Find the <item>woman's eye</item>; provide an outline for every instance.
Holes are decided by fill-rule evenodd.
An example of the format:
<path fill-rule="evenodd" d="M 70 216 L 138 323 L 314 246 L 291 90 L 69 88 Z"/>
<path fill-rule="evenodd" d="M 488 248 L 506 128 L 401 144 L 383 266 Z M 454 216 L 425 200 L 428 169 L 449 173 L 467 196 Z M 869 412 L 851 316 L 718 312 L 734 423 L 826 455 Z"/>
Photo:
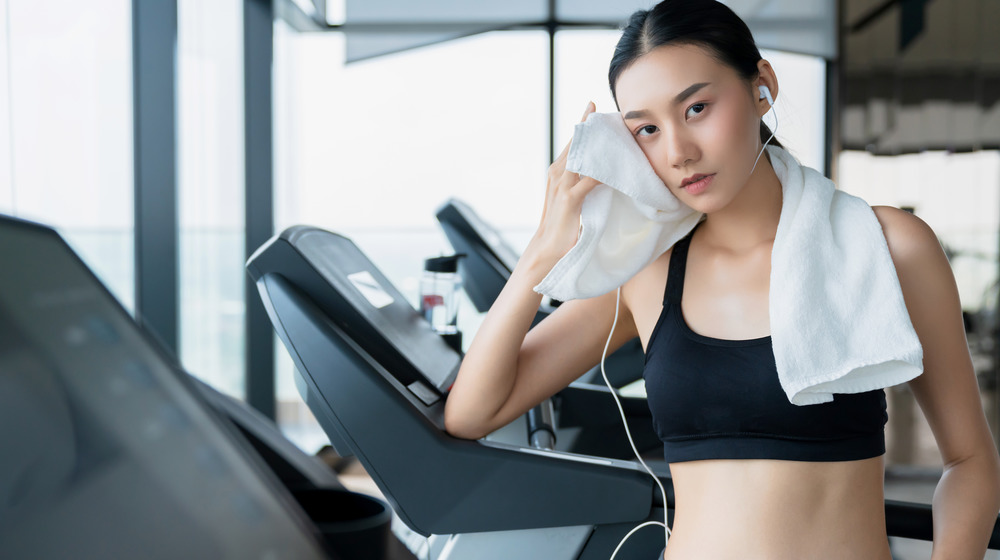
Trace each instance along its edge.
<path fill-rule="evenodd" d="M 655 132 L 656 128 L 655 125 L 646 125 L 639 128 L 636 134 L 640 136 L 649 135 Z M 646 134 L 643 133 L 646 132 Z"/>
<path fill-rule="evenodd" d="M 693 105 L 688 109 L 688 110 L 690 114 L 690 111 L 696 108 L 702 108 L 694 114 L 696 115 L 701 114 L 704 110 L 704 108 L 708 105 L 705 103 L 698 103 Z"/>

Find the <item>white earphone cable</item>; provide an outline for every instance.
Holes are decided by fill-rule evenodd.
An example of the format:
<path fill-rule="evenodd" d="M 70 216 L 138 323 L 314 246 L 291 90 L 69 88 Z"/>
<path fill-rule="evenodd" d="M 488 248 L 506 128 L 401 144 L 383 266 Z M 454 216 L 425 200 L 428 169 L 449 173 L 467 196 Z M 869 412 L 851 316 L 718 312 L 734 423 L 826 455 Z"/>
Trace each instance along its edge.
<path fill-rule="evenodd" d="M 661 525 L 665 528 L 665 547 L 671 532 L 667 524 L 667 501 L 664 487 L 659 479 L 642 459 L 631 436 L 626 417 L 617 395 L 617 390 L 611 385 L 606 373 L 604 364 L 607 353 L 618 319 L 620 303 L 621 287 L 617 287 L 616 308 L 613 323 L 603 351 L 600 365 L 603 378 L 611 393 L 619 410 L 629 442 L 636 457 L 656 483 L 660 490 L 664 506 L 664 522 L 654 521 L 647 521 L 637 526 L 627 533 L 614 550 L 609 560 L 613 560 L 624 542 L 638 529 L 650 524 Z"/>
<path fill-rule="evenodd" d="M 757 163 L 770 140 L 773 138 L 776 132 L 778 124 L 777 117 L 774 108 L 774 103 L 772 102 L 770 103 L 769 112 L 774 114 L 775 125 L 772 130 L 771 134 L 765 142 L 760 151 L 755 161 L 750 173 L 752 175 Z M 761 118 L 763 121 L 763 116 Z"/>

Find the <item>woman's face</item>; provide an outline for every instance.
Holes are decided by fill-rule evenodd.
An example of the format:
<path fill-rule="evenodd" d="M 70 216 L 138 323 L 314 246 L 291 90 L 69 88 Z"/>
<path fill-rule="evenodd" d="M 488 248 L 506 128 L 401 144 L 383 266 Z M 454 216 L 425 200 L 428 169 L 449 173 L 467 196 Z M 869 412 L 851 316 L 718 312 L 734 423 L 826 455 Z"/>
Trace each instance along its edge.
<path fill-rule="evenodd" d="M 719 62 L 696 45 L 664 45 L 640 57 L 620 75 L 616 85 L 616 97 L 625 123 L 657 174 L 675 196 L 693 209 L 708 213 L 723 207 L 737 195 L 747 181 L 760 148 L 758 110 L 745 82 L 729 67 Z M 713 175 L 705 187 L 683 188 L 682 183 L 695 174 Z"/>

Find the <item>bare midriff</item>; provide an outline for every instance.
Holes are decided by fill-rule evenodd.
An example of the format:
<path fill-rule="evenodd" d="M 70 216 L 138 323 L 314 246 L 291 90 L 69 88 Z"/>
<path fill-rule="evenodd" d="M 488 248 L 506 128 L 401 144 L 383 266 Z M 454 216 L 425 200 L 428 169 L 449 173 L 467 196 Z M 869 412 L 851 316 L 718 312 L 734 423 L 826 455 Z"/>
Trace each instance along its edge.
<path fill-rule="evenodd" d="M 884 456 L 861 460 L 837 462 L 808 462 L 752 459 L 748 460 L 701 460 L 670 464 L 676 502 L 671 536 L 665 549 L 664 560 L 891 560 L 886 531 L 884 507 Z"/>

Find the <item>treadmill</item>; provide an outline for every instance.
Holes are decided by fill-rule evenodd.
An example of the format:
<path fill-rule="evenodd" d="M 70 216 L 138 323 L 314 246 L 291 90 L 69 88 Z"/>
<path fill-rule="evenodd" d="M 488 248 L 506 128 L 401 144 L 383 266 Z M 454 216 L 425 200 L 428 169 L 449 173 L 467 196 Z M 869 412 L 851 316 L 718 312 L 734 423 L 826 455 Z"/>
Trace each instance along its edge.
<path fill-rule="evenodd" d="M 461 359 L 348 237 L 310 226 L 293 226 L 270 239 L 253 254 L 247 264 L 275 330 L 296 365 L 296 386 L 340 455 L 355 455 L 404 523 L 432 544 L 426 560 L 500 559 L 607 560 L 623 536 L 640 522 L 667 519 L 672 526 L 674 498 L 669 468 L 662 460 L 649 462 L 666 489 L 665 501 L 639 462 L 547 448 L 521 434 L 520 442 L 485 437 L 475 441 L 453 437 L 444 430 L 443 409 Z M 928 540 L 932 539 L 930 505 L 886 500 L 888 535 Z M 663 549 L 663 530 L 647 528 L 635 532 L 620 548 L 618 558 L 647 560 Z M 990 547 L 1000 547 L 997 530 Z"/>
<path fill-rule="evenodd" d="M 232 559 L 302 558 L 315 559 L 383 558 L 378 545 L 388 537 L 388 503 L 344 490 L 330 470 L 324 471 L 243 405 L 200 385 L 129 315 L 55 231 L 42 225 L 0 215 L 0 450 L 0 558 L 61 559 L 65 558 Z M 273 456 L 264 461 L 241 431 Z M 277 474 L 269 465 L 285 465 Z"/>
<path fill-rule="evenodd" d="M 639 522 L 664 518 L 664 510 L 673 500 L 666 463 L 659 461 L 669 504 L 664 504 L 653 481 L 637 462 L 568 452 L 529 443 L 527 431 L 473 441 L 453 437 L 444 430 L 443 408 L 462 359 L 349 238 L 316 228 L 297 225 L 272 238 L 252 255 L 247 264 L 275 330 L 295 363 L 296 387 L 341 456 L 355 455 L 404 523 L 439 550 L 433 560 L 512 558 L 559 560 L 608 559 L 620 539 Z M 620 550 L 618 558 L 650 558 L 663 548 L 663 531 L 637 531 Z M 603 394 L 605 407 L 617 412 L 609 395 Z"/>

